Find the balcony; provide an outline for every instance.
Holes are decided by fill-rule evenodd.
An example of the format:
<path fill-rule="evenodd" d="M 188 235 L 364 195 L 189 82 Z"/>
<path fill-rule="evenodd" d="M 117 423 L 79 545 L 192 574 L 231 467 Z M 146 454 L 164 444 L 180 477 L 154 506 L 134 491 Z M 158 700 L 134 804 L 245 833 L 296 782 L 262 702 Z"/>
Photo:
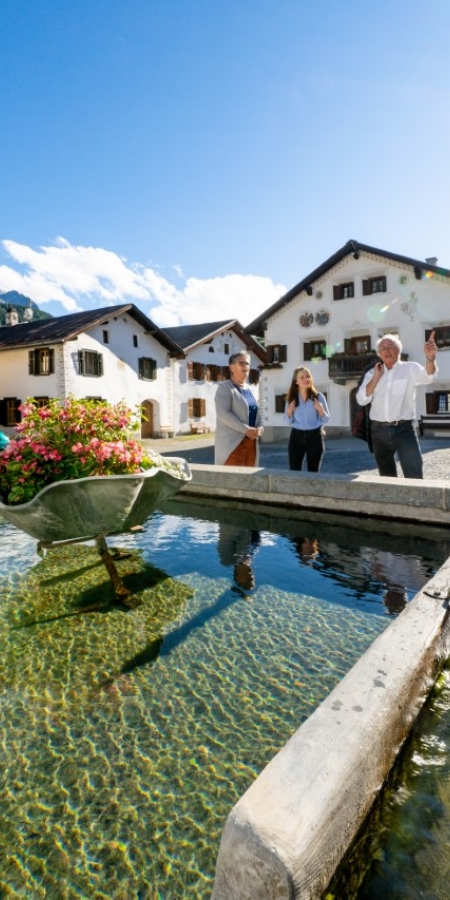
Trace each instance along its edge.
<path fill-rule="evenodd" d="M 328 361 L 329 365 L 328 372 L 329 378 L 337 384 L 344 385 L 349 381 L 354 380 L 359 380 L 360 376 L 378 359 L 375 350 L 362 353 L 337 353 L 331 356 Z"/>

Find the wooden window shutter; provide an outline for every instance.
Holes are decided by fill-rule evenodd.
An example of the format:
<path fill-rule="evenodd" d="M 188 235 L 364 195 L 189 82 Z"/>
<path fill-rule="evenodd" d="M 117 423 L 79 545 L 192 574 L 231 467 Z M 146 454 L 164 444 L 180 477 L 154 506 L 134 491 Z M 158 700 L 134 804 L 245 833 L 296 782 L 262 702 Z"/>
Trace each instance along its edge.
<path fill-rule="evenodd" d="M 50 348 L 52 349 L 49 349 L 49 374 L 54 374 L 55 369 L 54 360 L 54 348 Z"/>
<path fill-rule="evenodd" d="M 352 340 L 350 339 L 344 339 L 344 353 L 348 353 L 352 352 Z"/>
<path fill-rule="evenodd" d="M 5 425 L 7 424 L 6 419 L 6 403 L 4 399 L 0 400 L 0 425 Z"/>
<path fill-rule="evenodd" d="M 103 356 L 102 354 L 98 354 L 97 361 L 97 372 L 98 376 L 103 376 Z"/>
<path fill-rule="evenodd" d="M 436 391 L 432 393 L 425 393 L 426 409 L 426 414 L 435 414 L 437 411 L 437 400 L 438 396 Z"/>
<path fill-rule="evenodd" d="M 84 351 L 79 351 L 78 354 L 78 365 L 79 373 L 80 375 L 84 375 L 85 371 L 85 364 Z"/>
<path fill-rule="evenodd" d="M 382 282 L 383 288 L 383 292 L 386 292 L 387 288 L 387 283 L 386 276 L 382 276 L 380 280 Z"/>
<path fill-rule="evenodd" d="M 364 279 L 362 283 L 363 291 L 363 295 L 366 296 L 371 294 L 372 292 L 371 283 L 369 279 Z"/>
<path fill-rule="evenodd" d="M 138 376 L 141 380 L 143 377 L 143 358 L 141 357 L 142 358 L 138 358 Z"/>
<path fill-rule="evenodd" d="M 311 344 L 312 343 L 308 342 L 303 344 L 303 353 L 304 361 L 310 361 L 312 357 L 311 356 Z"/>
<path fill-rule="evenodd" d="M 192 361 L 188 361 L 187 364 L 187 376 L 188 380 L 193 380 L 194 378 L 194 365 Z"/>
<path fill-rule="evenodd" d="M 267 354 L 268 362 L 271 363 L 273 362 L 274 354 L 274 348 L 273 346 L 269 346 L 268 348 L 267 346 Z"/>
<path fill-rule="evenodd" d="M 333 300 L 337 300 L 341 299 L 341 289 L 340 285 L 333 285 Z"/>
<path fill-rule="evenodd" d="M 153 359 L 151 360 L 152 368 L 152 380 L 156 380 L 157 378 L 157 361 Z"/>
<path fill-rule="evenodd" d="M 206 401 L 203 397 L 200 401 L 200 416 L 205 416 L 206 414 Z"/>
<path fill-rule="evenodd" d="M 194 418 L 194 401 L 192 398 L 188 400 L 188 405 L 187 403 L 188 409 L 188 417 L 192 418 L 193 416 Z"/>
<path fill-rule="evenodd" d="M 35 374 L 35 351 L 30 349 L 29 353 L 28 374 L 33 375 Z"/>
<path fill-rule="evenodd" d="M 250 369 L 249 378 L 249 383 L 253 385 L 257 385 L 259 382 L 259 370 L 255 368 L 251 368 L 253 369 Z"/>
<path fill-rule="evenodd" d="M 16 423 L 20 422 L 22 418 L 22 416 L 21 412 L 19 408 L 22 404 L 22 400 L 17 398 L 14 402 L 15 414 L 15 419 Z"/>
<path fill-rule="evenodd" d="M 287 345 L 280 345 L 279 348 L 279 356 L 278 358 L 280 363 L 286 362 L 287 360 Z"/>

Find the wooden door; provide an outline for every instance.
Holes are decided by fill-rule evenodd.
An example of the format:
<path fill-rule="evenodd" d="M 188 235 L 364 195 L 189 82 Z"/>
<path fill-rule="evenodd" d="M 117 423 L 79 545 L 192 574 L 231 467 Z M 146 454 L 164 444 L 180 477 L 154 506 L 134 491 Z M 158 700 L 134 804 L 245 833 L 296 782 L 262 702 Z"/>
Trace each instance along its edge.
<path fill-rule="evenodd" d="M 154 437 L 154 410 L 153 403 L 147 399 L 141 405 L 142 409 L 141 430 L 141 438 L 146 439 Z"/>

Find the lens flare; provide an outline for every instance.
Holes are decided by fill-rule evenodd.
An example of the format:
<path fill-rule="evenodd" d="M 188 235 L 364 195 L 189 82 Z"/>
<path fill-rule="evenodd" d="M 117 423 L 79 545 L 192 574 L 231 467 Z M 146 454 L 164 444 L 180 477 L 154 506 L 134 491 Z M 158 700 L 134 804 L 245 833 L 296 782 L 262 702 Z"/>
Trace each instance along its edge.
<path fill-rule="evenodd" d="M 373 323 L 377 323 L 381 321 L 384 317 L 386 310 L 390 307 L 382 307 L 378 304 L 373 304 L 368 308 L 367 313 L 368 320 Z"/>

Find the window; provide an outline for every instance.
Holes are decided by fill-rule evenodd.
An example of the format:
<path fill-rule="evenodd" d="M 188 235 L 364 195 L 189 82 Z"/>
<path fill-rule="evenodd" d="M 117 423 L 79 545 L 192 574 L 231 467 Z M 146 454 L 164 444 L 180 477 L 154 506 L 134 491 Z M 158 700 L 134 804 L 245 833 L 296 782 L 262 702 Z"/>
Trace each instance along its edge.
<path fill-rule="evenodd" d="M 92 351 L 83 350 L 78 352 L 78 360 L 79 374 L 83 376 L 88 376 L 101 377 L 103 374 L 103 359 L 102 354 Z"/>
<path fill-rule="evenodd" d="M 276 394 L 275 397 L 275 412 L 277 413 L 281 413 L 283 414 L 285 410 L 286 398 L 285 394 Z"/>
<path fill-rule="evenodd" d="M 441 349 L 450 348 L 450 325 L 425 330 L 425 341 L 428 340 L 432 331 L 433 330 L 435 331 L 435 339 L 437 346 Z"/>
<path fill-rule="evenodd" d="M 202 398 L 192 398 L 188 400 L 188 416 L 191 418 L 198 418 L 206 415 L 206 400 Z"/>
<path fill-rule="evenodd" d="M 225 380 L 228 376 L 229 372 L 228 366 L 223 366 L 212 364 L 205 367 L 205 380 L 215 382 L 221 381 Z"/>
<path fill-rule="evenodd" d="M 376 293 L 382 292 L 386 292 L 386 276 L 379 276 L 363 280 L 362 284 L 363 288 L 363 295 L 367 296 Z"/>
<path fill-rule="evenodd" d="M 38 397 L 35 396 L 33 399 L 35 404 L 36 404 L 37 408 L 45 407 L 48 403 L 49 397 L 40 396 Z"/>
<path fill-rule="evenodd" d="M 309 361 L 315 358 L 326 359 L 326 340 L 318 340 L 309 342 L 303 344 L 303 357 L 305 361 Z"/>
<path fill-rule="evenodd" d="M 350 282 L 333 286 L 333 300 L 340 300 L 354 297 L 354 283 Z"/>
<path fill-rule="evenodd" d="M 228 342 L 225 342 L 224 345 L 224 353 L 228 355 L 230 355 L 230 346 Z"/>
<path fill-rule="evenodd" d="M 268 360 L 269 364 L 280 364 L 287 361 L 287 345 L 272 345 L 267 347 L 267 352 Z"/>
<path fill-rule="evenodd" d="M 103 330 L 103 342 L 104 344 L 108 344 L 109 342 L 109 335 L 107 330 Z"/>
<path fill-rule="evenodd" d="M 21 414 L 19 408 L 22 401 L 16 398 L 5 398 L 0 401 L 0 424 L 4 426 L 14 426 L 21 421 Z"/>
<path fill-rule="evenodd" d="M 143 357 L 138 360 L 138 368 L 139 378 L 143 380 L 156 380 L 157 376 L 157 363 L 155 359 Z"/>
<path fill-rule="evenodd" d="M 133 345 L 136 349 L 138 346 L 138 337 L 137 335 L 133 335 Z"/>
<path fill-rule="evenodd" d="M 368 353 L 371 349 L 371 339 L 369 334 L 364 336 L 358 336 L 347 339 L 344 339 L 344 352 L 350 354 Z"/>
<path fill-rule="evenodd" d="M 429 414 L 444 413 L 450 411 L 450 391 L 439 390 L 431 393 L 426 393 L 425 397 L 426 403 L 426 413 Z"/>
<path fill-rule="evenodd" d="M 29 375 L 49 375 L 54 373 L 54 349 L 46 348 L 39 348 L 41 349 L 29 350 Z"/>
<path fill-rule="evenodd" d="M 252 368 L 249 373 L 249 383 L 252 385 L 256 385 L 259 383 L 260 373 L 258 369 Z"/>
<path fill-rule="evenodd" d="M 201 381 L 205 380 L 207 376 L 207 368 L 205 364 L 194 362 L 187 362 L 187 372 L 188 380 L 192 380 Z"/>
<path fill-rule="evenodd" d="M 214 346 L 211 345 L 213 344 L 211 344 L 208 349 L 208 352 L 213 353 L 215 352 L 215 350 Z"/>

